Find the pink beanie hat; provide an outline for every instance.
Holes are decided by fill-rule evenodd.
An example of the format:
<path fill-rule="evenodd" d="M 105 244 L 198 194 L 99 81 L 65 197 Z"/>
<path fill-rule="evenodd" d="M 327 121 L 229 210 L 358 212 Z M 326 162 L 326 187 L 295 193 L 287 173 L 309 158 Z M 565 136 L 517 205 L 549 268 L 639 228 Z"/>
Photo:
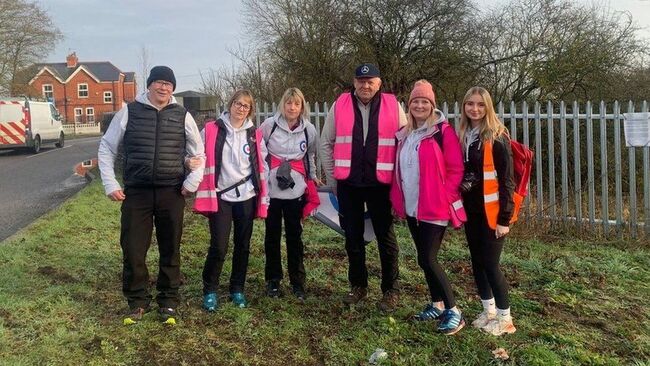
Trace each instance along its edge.
<path fill-rule="evenodd" d="M 413 99 L 418 98 L 424 98 L 429 100 L 434 107 L 436 106 L 435 95 L 432 86 L 428 81 L 423 79 L 416 81 L 411 92 L 408 103 L 410 104 Z"/>

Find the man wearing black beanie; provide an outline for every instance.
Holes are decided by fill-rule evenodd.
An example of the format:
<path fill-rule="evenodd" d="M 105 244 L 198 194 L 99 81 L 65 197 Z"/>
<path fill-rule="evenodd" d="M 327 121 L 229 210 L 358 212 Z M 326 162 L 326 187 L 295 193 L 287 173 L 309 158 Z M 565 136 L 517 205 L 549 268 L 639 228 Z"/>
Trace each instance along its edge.
<path fill-rule="evenodd" d="M 176 80 L 173 71 L 169 67 L 165 66 L 155 66 L 150 70 L 150 74 L 147 80 L 147 88 L 149 88 L 152 83 L 156 81 L 167 81 L 173 85 L 172 92 L 176 87 Z"/>
<path fill-rule="evenodd" d="M 173 72 L 168 66 L 155 66 L 147 79 L 147 91 L 137 96 L 136 101 L 128 104 L 115 115 L 100 143 L 98 154 L 101 176 L 106 194 L 111 200 L 121 202 L 121 229 L 120 242 L 123 254 L 123 293 L 130 307 L 122 321 L 126 325 L 137 323 L 150 308 L 152 297 L 149 288 L 149 277 L 146 265 L 146 255 L 151 242 L 152 229 L 155 223 L 158 248 L 160 254 L 159 269 L 156 287 L 158 291 L 156 299 L 162 321 L 171 325 L 176 323 L 179 300 L 180 274 L 180 241 L 182 233 L 185 196 L 196 191 L 203 175 L 204 150 L 199 131 L 194 120 L 184 107 L 178 104 L 172 94 L 176 86 L 176 80 Z M 123 190 L 115 177 L 114 164 L 120 143 L 123 143 L 124 157 Z M 199 168 L 185 174 L 185 159 L 198 156 L 202 162 Z"/>

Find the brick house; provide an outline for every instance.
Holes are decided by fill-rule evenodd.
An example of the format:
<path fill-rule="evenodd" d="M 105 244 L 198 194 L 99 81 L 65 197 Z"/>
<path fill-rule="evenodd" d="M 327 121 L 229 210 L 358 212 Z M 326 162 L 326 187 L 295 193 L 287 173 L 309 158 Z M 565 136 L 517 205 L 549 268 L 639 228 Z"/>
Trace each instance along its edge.
<path fill-rule="evenodd" d="M 79 62 L 75 52 L 66 57 L 66 63 L 47 63 L 37 64 L 30 70 L 29 93 L 32 96 L 44 97 L 53 102 L 67 123 L 82 123 L 99 122 L 104 113 L 118 111 L 124 104 L 135 100 L 137 89 L 134 72 L 123 72 L 110 62 Z"/>

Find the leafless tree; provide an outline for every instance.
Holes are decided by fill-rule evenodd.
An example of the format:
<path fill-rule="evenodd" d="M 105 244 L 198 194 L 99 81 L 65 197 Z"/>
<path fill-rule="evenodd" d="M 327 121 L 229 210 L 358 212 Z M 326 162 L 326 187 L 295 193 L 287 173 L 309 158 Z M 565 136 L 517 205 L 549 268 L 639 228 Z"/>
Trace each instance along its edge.
<path fill-rule="evenodd" d="M 621 74 L 628 72 L 638 58 L 644 56 L 648 49 L 638 36 L 638 30 L 629 14 L 613 11 L 599 4 L 586 5 L 566 0 L 515 0 L 510 3 L 482 16 L 476 31 L 477 37 L 475 47 L 479 52 L 477 58 L 479 62 L 478 82 L 489 87 L 497 101 L 513 100 L 588 99 L 609 97 L 608 92 Z"/>
<path fill-rule="evenodd" d="M 442 94 L 455 92 L 459 77 L 464 77 L 469 73 L 459 70 L 467 67 L 465 62 L 458 62 L 462 49 L 458 47 L 469 34 L 462 32 L 469 17 L 470 0 L 339 0 L 245 0 L 248 29 L 258 44 L 268 69 L 274 80 L 284 81 L 286 86 L 293 85 L 297 86 L 314 99 L 330 100 L 344 89 L 351 86 L 351 78 L 355 65 L 364 61 L 377 63 L 382 72 L 385 87 L 405 97 L 414 80 L 424 77 L 431 79 Z"/>
<path fill-rule="evenodd" d="M 151 67 L 150 62 L 150 53 L 149 49 L 145 44 L 141 44 L 138 54 L 139 59 L 141 68 L 141 80 L 142 78 L 141 86 L 141 90 L 144 91 L 147 89 L 147 80 L 149 72 Z"/>
<path fill-rule="evenodd" d="M 485 86 L 493 93 L 496 101 L 523 100 L 617 98 L 620 82 L 646 73 L 638 60 L 647 58 L 648 44 L 639 37 L 638 28 L 630 15 L 612 10 L 601 2 L 587 4 L 570 0 L 513 0 L 492 10 L 484 9 L 473 0 L 244 0 L 246 29 L 250 37 L 249 48 L 237 56 L 242 65 L 230 77 L 232 83 L 250 86 L 263 100 L 276 99 L 286 86 L 299 86 L 310 100 L 330 101 L 343 90 L 350 87 L 353 69 L 359 62 L 375 62 L 381 70 L 385 88 L 405 99 L 415 80 L 425 78 L 433 82 L 439 102 L 460 100 L 467 89 L 476 84 Z"/>
<path fill-rule="evenodd" d="M 43 60 L 46 55 L 54 49 L 57 42 L 61 40 L 63 36 L 59 29 L 53 24 L 48 14 L 35 3 L 23 0 L 0 0 L 0 93 L 4 94 L 8 93 L 14 95 L 24 93 L 24 89 L 20 86 L 25 84 L 24 75 L 19 72 L 32 64 Z"/>

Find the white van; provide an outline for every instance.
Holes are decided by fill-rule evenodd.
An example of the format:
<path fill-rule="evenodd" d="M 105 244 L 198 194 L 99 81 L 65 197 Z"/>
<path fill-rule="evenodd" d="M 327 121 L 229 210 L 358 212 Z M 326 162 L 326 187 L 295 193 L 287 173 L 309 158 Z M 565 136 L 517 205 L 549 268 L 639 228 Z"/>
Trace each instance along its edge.
<path fill-rule="evenodd" d="M 30 148 L 35 154 L 39 152 L 43 144 L 53 143 L 58 147 L 63 147 L 65 137 L 60 115 L 52 103 L 48 102 L 40 102 L 17 98 L 0 98 L 0 149 Z"/>

